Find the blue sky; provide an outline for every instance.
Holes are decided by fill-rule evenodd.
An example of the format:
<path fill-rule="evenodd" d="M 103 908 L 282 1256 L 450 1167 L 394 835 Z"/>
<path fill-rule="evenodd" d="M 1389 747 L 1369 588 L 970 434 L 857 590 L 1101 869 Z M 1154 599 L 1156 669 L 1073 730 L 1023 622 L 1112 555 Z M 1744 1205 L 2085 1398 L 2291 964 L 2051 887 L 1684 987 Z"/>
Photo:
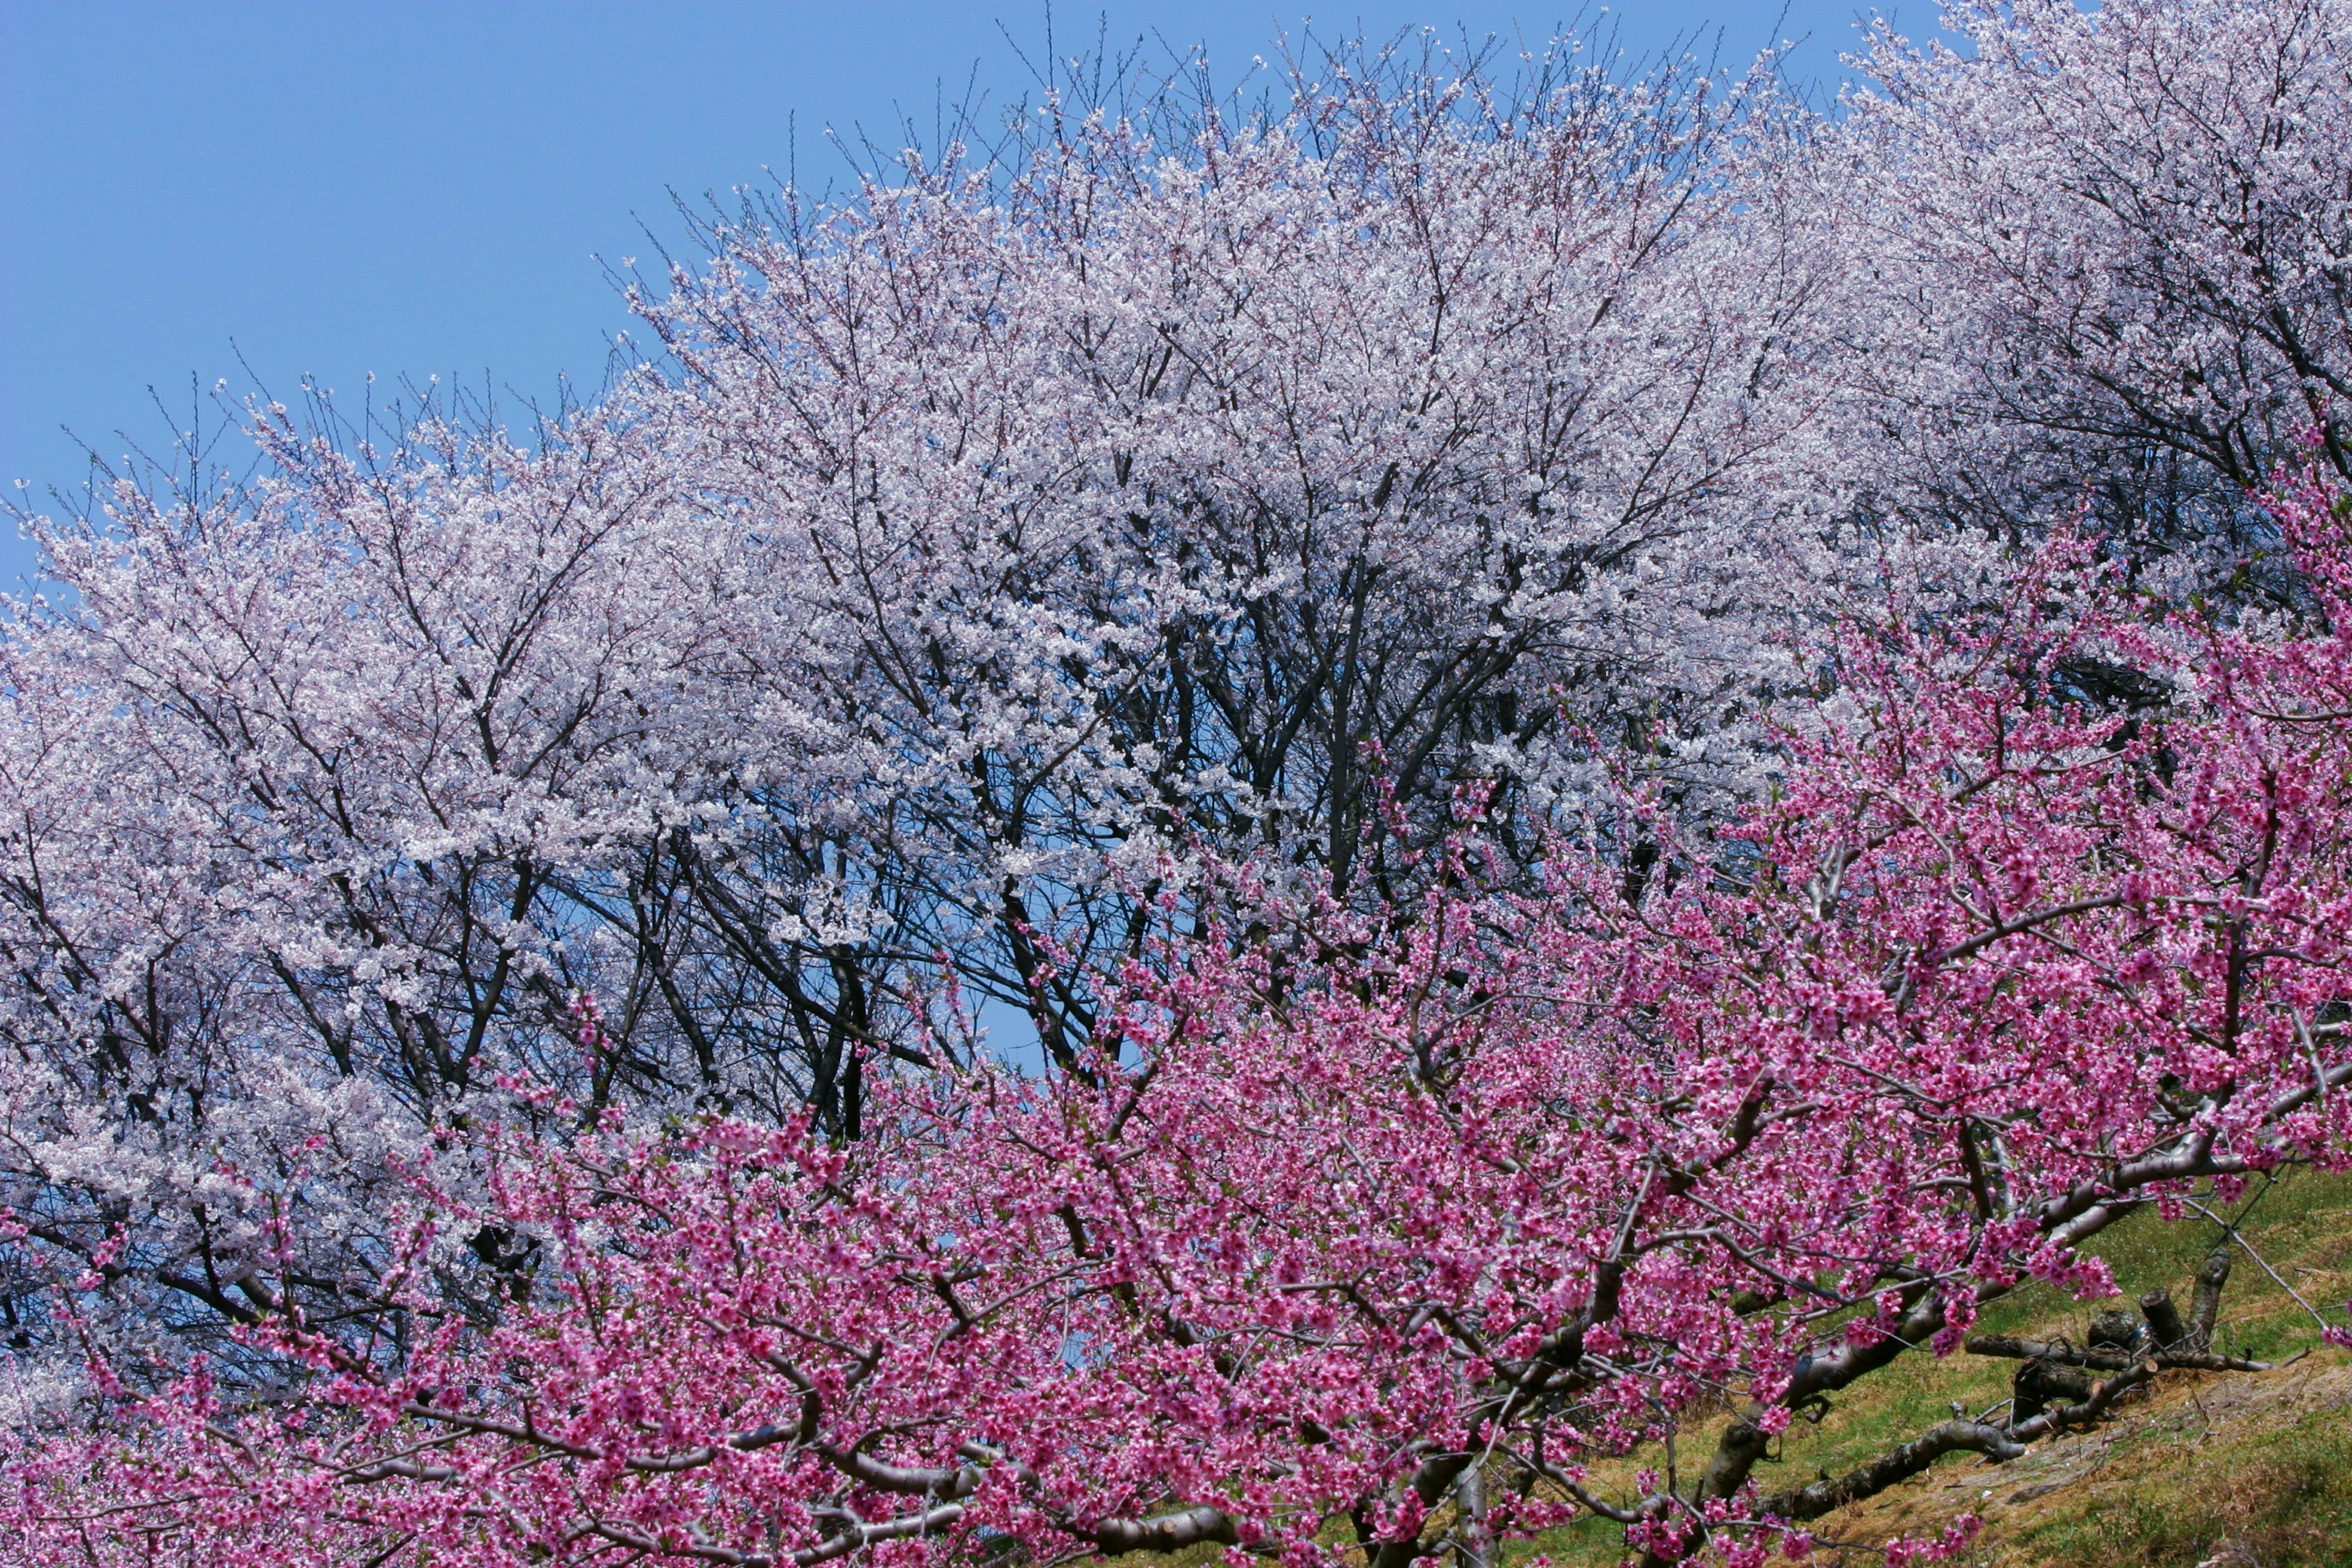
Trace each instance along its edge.
<path fill-rule="evenodd" d="M 1577 5 L 1367 0 L 1316 12 L 1294 0 L 1120 1 L 1100 8 L 1017 0 L 745 5 L 721 0 L 468 0 L 127 3 L 123 0 L 0 0 L 0 485 L 78 489 L 87 468 L 65 426 L 111 459 L 131 440 L 166 447 L 196 385 L 291 394 L 307 373 L 352 403 L 371 370 L 383 384 L 433 374 L 546 400 L 564 374 L 591 388 L 602 378 L 607 338 L 626 318 L 593 253 L 617 259 L 680 231 L 668 197 L 756 182 L 793 160 L 812 185 L 845 167 L 822 133 L 832 125 L 896 145 L 902 114 L 929 125 L 935 103 L 973 83 L 996 103 L 1024 95 L 1048 58 L 1094 42 L 1101 17 L 1115 47 L 1150 37 L 1204 47 L 1221 73 L 1242 67 L 1310 14 L 1317 33 L 1386 37 L 1410 26 L 1541 38 L 1578 17 Z M 1832 80 L 1864 5 L 1821 0 L 1632 0 L 1611 8 L 1625 47 L 1643 53 L 1696 35 L 1738 62 L 1778 36 L 1808 38 L 1792 68 Z M 0 583 L 28 570 L 31 554 L 10 535 L 0 541 Z M 1932 9 L 1908 0 L 1888 9 L 1924 29 Z"/>

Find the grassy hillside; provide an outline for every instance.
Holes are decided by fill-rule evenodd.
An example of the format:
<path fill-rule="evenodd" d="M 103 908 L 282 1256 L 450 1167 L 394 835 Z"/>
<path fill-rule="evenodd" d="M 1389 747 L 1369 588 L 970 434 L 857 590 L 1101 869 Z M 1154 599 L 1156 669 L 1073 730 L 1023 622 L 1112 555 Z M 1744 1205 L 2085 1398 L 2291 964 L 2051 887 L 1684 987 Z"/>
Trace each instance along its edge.
<path fill-rule="evenodd" d="M 1985 1528 L 1958 1561 L 1981 1568 L 2336 1568 L 2352 1563 L 2352 1355 L 2319 1344 L 2316 1324 L 2242 1249 L 2223 1300 L 2218 1350 L 2263 1361 L 2312 1352 L 2291 1368 L 2264 1374 L 2164 1373 L 2145 1401 L 2127 1405 L 2105 1426 L 2040 1445 L 2028 1458 L 1996 1467 L 1971 1454 L 1949 1456 L 1915 1480 L 1817 1522 L 1821 1563 L 1870 1564 L 1891 1536 L 1936 1536 L 1960 1512 L 1977 1511 Z M 1896 1364 L 1843 1393 L 1818 1428 L 1799 1422 L 1788 1435 L 1780 1462 L 1759 1472 L 1768 1489 L 1842 1472 L 1948 1417 L 1956 1400 L 1976 1413 L 2004 1398 L 2017 1363 L 1958 1354 L 1940 1363 L 1923 1355 Z M 2352 1179 L 2304 1176 L 2283 1180 L 2252 1205 L 2242 1233 L 2287 1286 L 2323 1310 L 2352 1297 Z M 2189 1278 L 2220 1233 L 2201 1220 L 2167 1226 L 2146 1214 L 2116 1227 L 2099 1246 L 2128 1299 L 2161 1284 L 2185 1303 Z M 2077 1303 L 2037 1285 L 1988 1311 L 1979 1330 L 2043 1338 L 2063 1332 L 2080 1344 L 2099 1302 Z M 1514 1550 L 1515 1563 L 1545 1552 L 1558 1563 L 1596 1567 L 1620 1560 L 1617 1528 L 1591 1520 Z M 1599 1473 L 1612 1481 L 1658 1457 L 1643 1454 Z M 1685 1463 L 1713 1441 L 1710 1428 L 1685 1438 Z"/>

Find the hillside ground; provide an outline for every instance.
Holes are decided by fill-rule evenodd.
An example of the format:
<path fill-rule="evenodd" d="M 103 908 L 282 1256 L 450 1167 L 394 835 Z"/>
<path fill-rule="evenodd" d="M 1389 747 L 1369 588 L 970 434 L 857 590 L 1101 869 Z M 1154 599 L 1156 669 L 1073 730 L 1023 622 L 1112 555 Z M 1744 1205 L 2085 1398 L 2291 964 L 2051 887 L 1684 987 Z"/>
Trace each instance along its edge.
<path fill-rule="evenodd" d="M 2292 1367 L 2263 1373 L 2163 1373 L 2150 1394 L 2097 1428 L 2045 1442 L 2020 1461 L 1995 1466 L 1972 1454 L 1948 1456 L 1916 1479 L 1814 1523 L 1822 1543 L 1812 1561 L 1844 1568 L 1879 1563 L 1888 1539 L 1937 1536 L 1964 1511 L 1984 1521 L 1978 1537 L 1953 1561 L 1977 1568 L 2345 1568 L 2352 1563 L 2352 1355 L 2319 1343 L 2318 1325 L 2294 1296 L 2339 1318 L 2352 1286 L 2352 1178 L 2298 1175 L 2250 1193 L 2241 1233 L 2269 1269 L 2240 1247 L 2222 1304 L 2216 1349 L 2270 1362 L 2305 1352 Z M 2004 1398 L 2017 1362 L 1958 1353 L 1940 1363 L 1923 1355 L 1896 1363 L 1840 1394 L 1819 1426 L 1796 1422 L 1760 1484 L 1771 1489 L 1843 1472 L 1948 1417 L 1956 1401 L 1976 1415 Z M 2126 1303 L 2160 1284 L 2185 1306 L 2193 1272 L 2221 1234 L 2217 1225 L 2196 1217 L 2168 1225 L 2146 1211 L 2108 1232 L 2096 1250 L 2108 1260 Z M 2077 1302 L 2036 1285 L 1988 1310 L 1978 1331 L 2084 1343 L 2092 1314 L 2118 1302 Z M 1565 1568 L 1617 1563 L 1622 1548 L 1618 1527 L 1589 1519 L 1513 1550 L 1514 1568 L 1540 1552 Z M 1661 1456 L 1649 1452 L 1594 1471 L 1605 1492 Z M 1724 1416 L 1682 1439 L 1683 1462 L 1701 1463 Z"/>

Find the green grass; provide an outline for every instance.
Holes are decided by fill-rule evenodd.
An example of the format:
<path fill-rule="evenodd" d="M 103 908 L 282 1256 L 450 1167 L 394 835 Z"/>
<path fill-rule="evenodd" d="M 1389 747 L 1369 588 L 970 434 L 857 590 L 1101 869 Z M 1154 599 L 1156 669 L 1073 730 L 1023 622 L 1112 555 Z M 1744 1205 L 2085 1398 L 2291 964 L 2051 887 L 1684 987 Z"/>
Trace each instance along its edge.
<path fill-rule="evenodd" d="M 1857 1544 L 1825 1551 L 1817 1562 L 1876 1563 L 1879 1546 L 1895 1534 L 1934 1535 L 1965 1509 L 1980 1512 L 1987 1528 L 1959 1561 L 1990 1568 L 2189 1568 L 2216 1558 L 2229 1568 L 2342 1568 L 2352 1556 L 2352 1356 L 2318 1346 L 2317 1325 L 2242 1248 L 2223 1298 L 2217 1350 L 2265 1362 L 2316 1350 L 2294 1370 L 2264 1374 L 2165 1374 L 2149 1401 L 2127 1407 L 2101 1431 L 2053 1440 L 2010 1467 L 1990 1468 L 1973 1455 L 1953 1455 L 1906 1485 L 1816 1523 L 1822 1536 Z M 1843 1472 L 1947 1418 L 1956 1400 L 1975 1414 L 2005 1397 L 2016 1363 L 1959 1353 L 1943 1362 L 1910 1355 L 1840 1393 L 1819 1426 L 1798 1423 L 1758 1479 L 1768 1489 Z M 2301 1175 L 2281 1179 L 2248 1212 L 2243 1233 L 2272 1267 L 2317 1308 L 2339 1310 L 2352 1289 L 2352 1178 Z M 2170 1225 L 2144 1211 L 2097 1238 L 2126 1302 L 2159 1284 L 2186 1310 L 2193 1272 L 2220 1238 L 2218 1226 L 2195 1216 Z M 2094 1312 L 2115 1302 L 2079 1302 L 2034 1284 L 1987 1310 L 1979 1331 L 2083 1341 Z M 1591 1519 L 1513 1548 L 1515 1563 L 1542 1552 L 1565 1568 L 1598 1568 L 1622 1560 L 1619 1527 Z M 1678 1445 L 1683 1466 L 1700 1465 L 1728 1413 L 1688 1428 Z M 1595 1469 L 1595 1481 L 1623 1488 L 1636 1467 L 1661 1463 L 1648 1451 Z"/>
<path fill-rule="evenodd" d="M 2183 1568 L 2214 1559 L 2262 1568 L 2352 1563 L 2352 1424 L 2343 1405 L 2285 1415 L 2216 1444 L 2197 1442 L 2197 1430 L 2185 1422 L 2147 1435 L 2115 1479 L 2019 1525 L 1984 1561 L 2053 1568 L 2110 1568 L 2126 1563 Z"/>

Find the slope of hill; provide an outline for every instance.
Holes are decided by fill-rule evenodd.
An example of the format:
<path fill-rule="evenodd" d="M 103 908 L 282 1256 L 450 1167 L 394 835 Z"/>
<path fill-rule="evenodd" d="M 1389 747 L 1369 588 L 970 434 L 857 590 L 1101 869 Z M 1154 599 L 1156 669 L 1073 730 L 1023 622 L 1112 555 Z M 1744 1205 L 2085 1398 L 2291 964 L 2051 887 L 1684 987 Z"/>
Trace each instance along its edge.
<path fill-rule="evenodd" d="M 2352 1297 L 2352 1179 L 2302 1176 L 2251 1194 L 2216 1339 L 2225 1353 L 2294 1364 L 2266 1373 L 2164 1373 L 2149 1394 L 2097 1428 L 2040 1444 L 2028 1458 L 1995 1467 L 1970 1454 L 1949 1456 L 1907 1483 L 1817 1521 L 1816 1563 L 1876 1564 L 1891 1538 L 1937 1538 L 1964 1512 L 1981 1518 L 1982 1531 L 1954 1561 L 1976 1568 L 2331 1568 L 2352 1562 L 2352 1355 L 2320 1343 L 2317 1325 L 2294 1297 L 2321 1307 Z M 2006 1398 L 2016 1362 L 1964 1354 L 1898 1363 L 1846 1392 L 1819 1425 L 1796 1424 L 1763 1484 L 1778 1487 L 1849 1469 L 1949 1416 L 1956 1403 L 1977 1414 Z M 2167 1226 L 2147 1214 L 2111 1231 L 2101 1247 L 2128 1300 L 2158 1285 L 2185 1300 L 2189 1279 L 2221 1233 L 2218 1226 L 2195 1220 Z M 2084 1342 L 2092 1315 L 2115 1302 L 2074 1302 L 2037 1285 L 1987 1312 L 1980 1331 Z M 1620 1560 L 1620 1531 L 1591 1519 L 1548 1536 L 1513 1556 L 1520 1563 L 1540 1552 L 1558 1564 L 1601 1565 Z M 1597 1474 L 1614 1480 L 1664 1458 L 1648 1451 Z M 1714 1436 L 1705 1426 L 1685 1442 L 1685 1459 Z"/>

